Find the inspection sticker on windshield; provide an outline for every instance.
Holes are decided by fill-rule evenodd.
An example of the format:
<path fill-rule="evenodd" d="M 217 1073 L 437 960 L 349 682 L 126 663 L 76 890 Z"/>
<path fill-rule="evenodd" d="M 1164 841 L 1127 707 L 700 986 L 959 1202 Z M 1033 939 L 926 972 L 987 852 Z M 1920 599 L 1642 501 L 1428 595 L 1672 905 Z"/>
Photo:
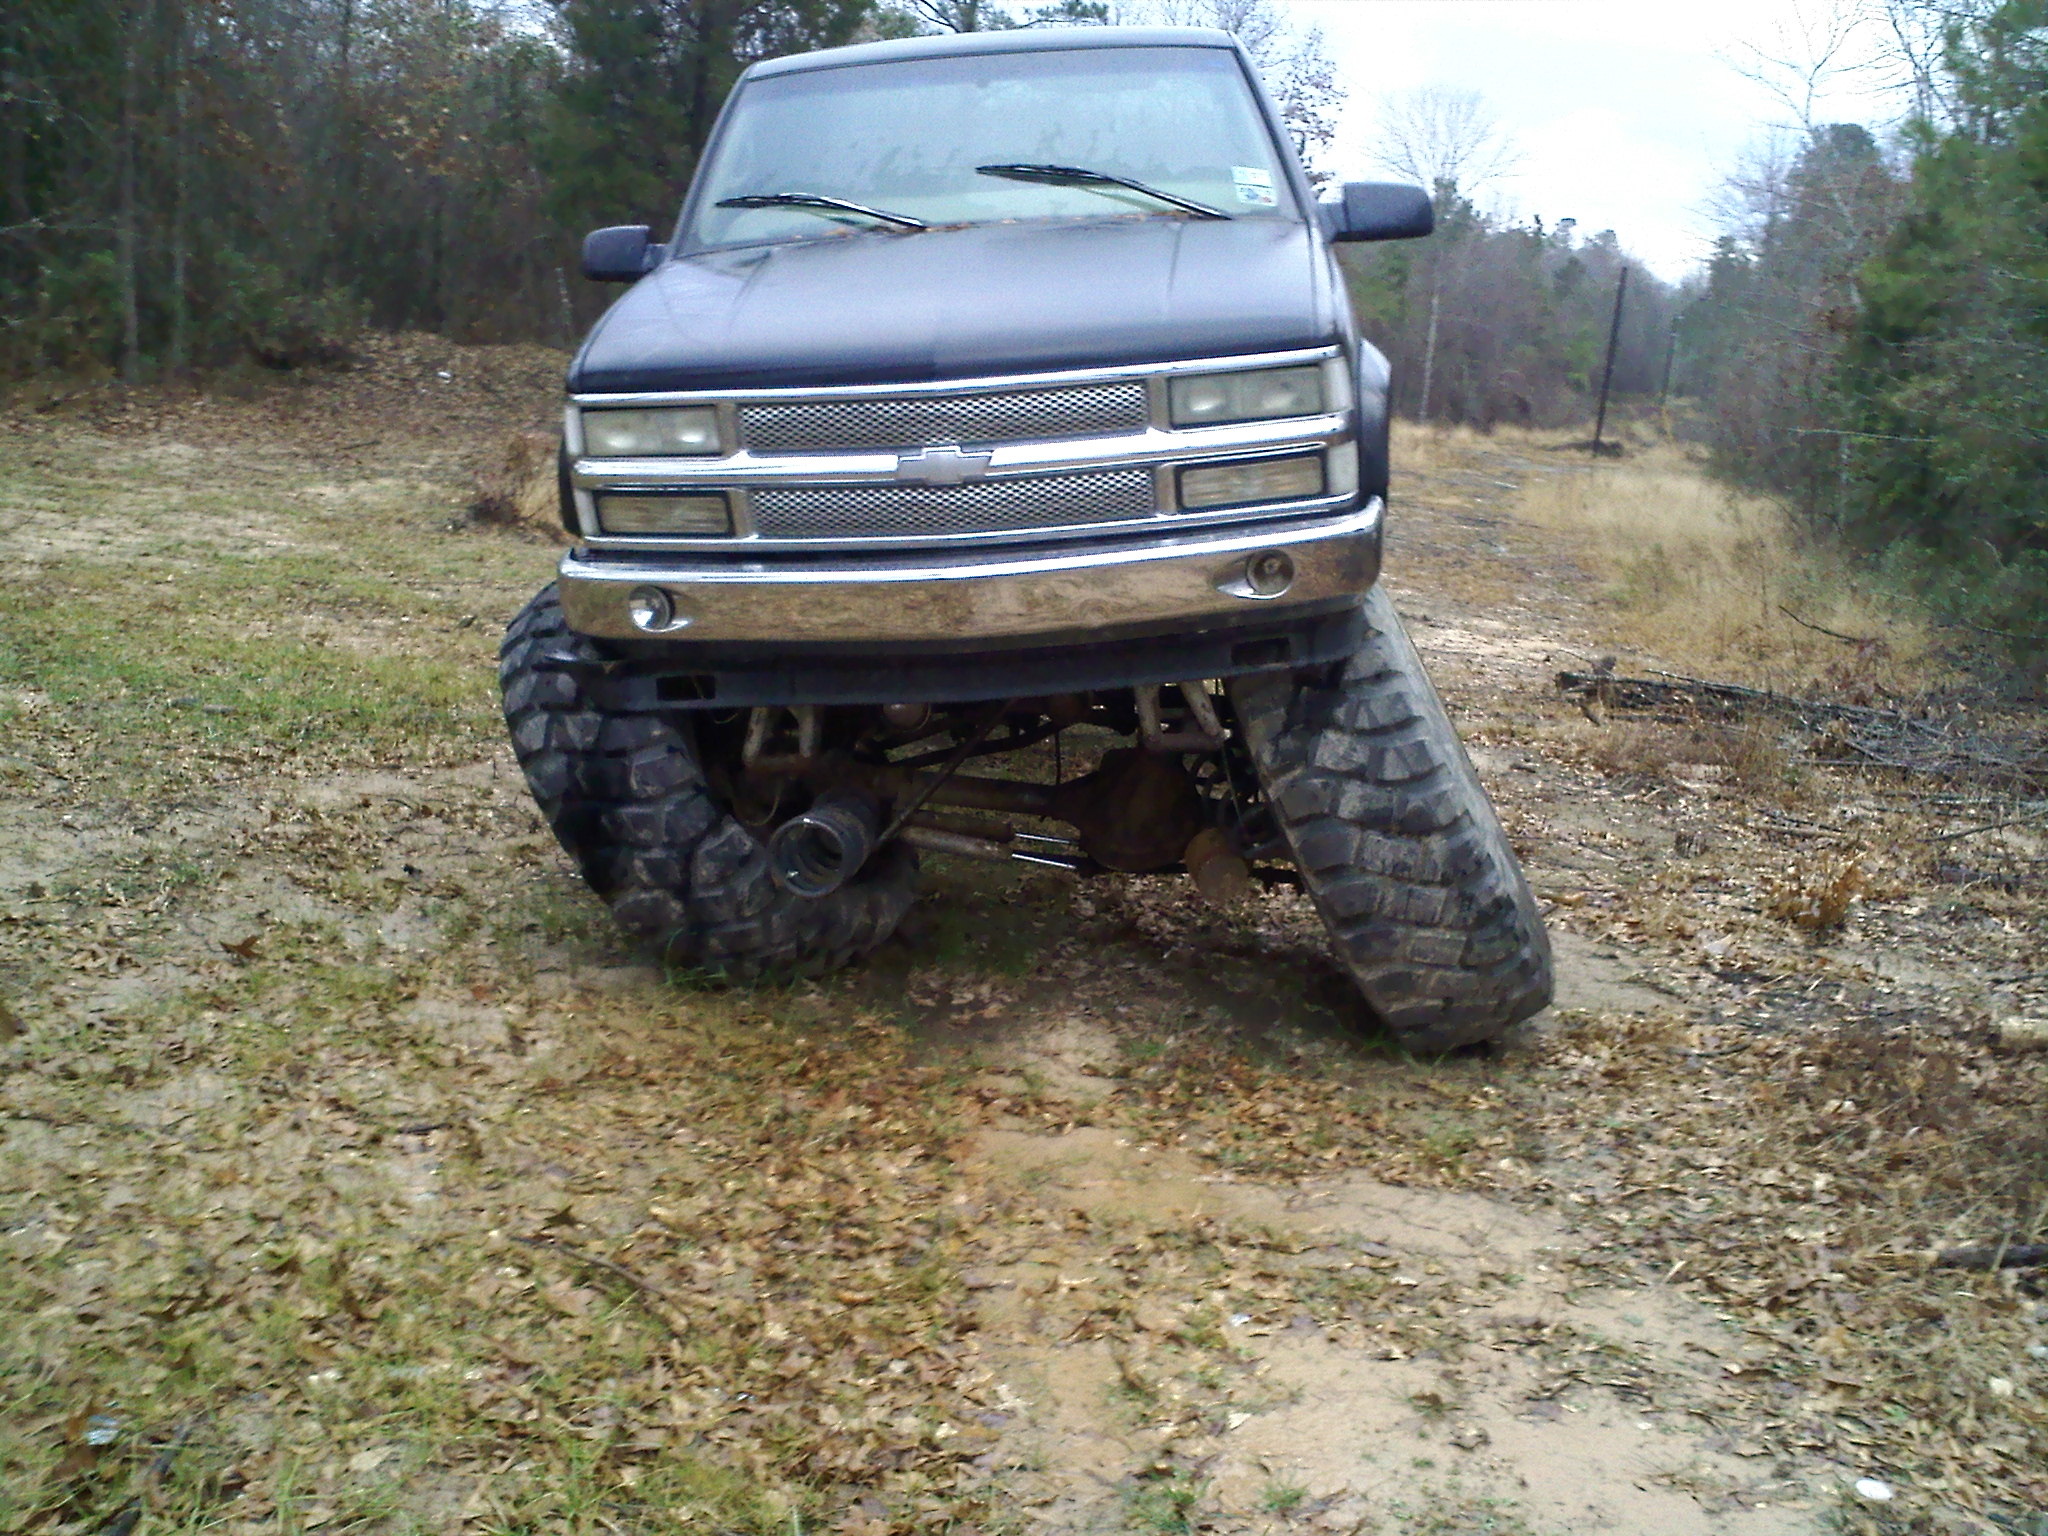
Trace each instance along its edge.
<path fill-rule="evenodd" d="M 1275 206 L 1277 201 L 1270 171 L 1257 167 L 1234 166 L 1231 173 L 1239 203 L 1261 206 Z"/>

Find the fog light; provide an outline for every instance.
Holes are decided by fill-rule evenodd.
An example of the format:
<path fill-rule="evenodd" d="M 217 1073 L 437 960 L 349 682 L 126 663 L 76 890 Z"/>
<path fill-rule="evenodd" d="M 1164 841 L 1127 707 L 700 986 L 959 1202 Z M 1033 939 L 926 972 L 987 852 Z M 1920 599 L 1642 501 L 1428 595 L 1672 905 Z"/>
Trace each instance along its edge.
<path fill-rule="evenodd" d="M 684 628 L 691 622 L 688 617 L 678 615 L 673 600 L 667 592 L 651 586 L 641 586 L 633 589 L 628 596 L 627 604 L 629 617 L 636 628 L 647 633 L 662 633 Z"/>
<path fill-rule="evenodd" d="M 1270 550 L 1251 555 L 1240 565 L 1233 565 L 1215 579 L 1216 589 L 1229 595 L 1254 600 L 1270 600 L 1284 595 L 1291 589 L 1296 575 L 1293 559 L 1284 551 Z"/>
<path fill-rule="evenodd" d="M 1284 594 L 1293 584 L 1295 571 L 1292 559 L 1284 551 L 1268 551 L 1250 557 L 1246 563 L 1246 584 L 1254 595 L 1264 598 L 1276 597 Z"/>
<path fill-rule="evenodd" d="M 1179 496 L 1181 508 L 1191 510 L 1298 500 L 1322 495 L 1324 487 L 1323 458 L 1318 454 L 1190 466 L 1180 471 Z"/>

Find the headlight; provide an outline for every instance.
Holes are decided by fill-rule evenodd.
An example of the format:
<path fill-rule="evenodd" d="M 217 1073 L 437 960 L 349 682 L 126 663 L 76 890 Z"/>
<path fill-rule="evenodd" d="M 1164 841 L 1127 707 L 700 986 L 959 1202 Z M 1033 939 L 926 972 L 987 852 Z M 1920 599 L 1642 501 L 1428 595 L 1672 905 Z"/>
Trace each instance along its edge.
<path fill-rule="evenodd" d="M 1181 507 L 1188 510 L 1304 499 L 1324 493 L 1324 472 L 1321 454 L 1193 466 L 1180 470 L 1179 497 Z"/>
<path fill-rule="evenodd" d="M 598 520 L 603 533 L 617 535 L 728 535 L 731 531 L 731 520 L 726 496 L 720 492 L 683 495 L 634 494 L 597 496 Z"/>
<path fill-rule="evenodd" d="M 585 454 L 591 457 L 718 456 L 720 448 L 716 411 L 709 407 L 643 409 L 592 409 L 583 412 L 582 421 Z"/>
<path fill-rule="evenodd" d="M 1322 366 L 1314 365 L 1197 375 L 1171 380 L 1169 387 L 1170 420 L 1174 426 L 1195 426 L 1316 415 L 1328 410 Z"/>

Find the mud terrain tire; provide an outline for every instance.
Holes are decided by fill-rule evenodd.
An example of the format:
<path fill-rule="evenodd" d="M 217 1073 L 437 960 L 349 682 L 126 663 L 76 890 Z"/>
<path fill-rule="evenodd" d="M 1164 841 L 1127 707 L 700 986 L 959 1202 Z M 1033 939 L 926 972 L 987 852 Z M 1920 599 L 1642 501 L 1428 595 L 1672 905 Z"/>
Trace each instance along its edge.
<path fill-rule="evenodd" d="M 503 709 L 517 757 L 544 818 L 625 933 L 657 946 L 666 962 L 743 979 L 777 971 L 810 975 L 844 965 L 890 936 L 913 902 L 916 865 L 913 852 L 900 844 L 881 849 L 853 882 L 822 899 L 794 897 L 773 883 L 761 840 L 720 802 L 707 783 L 688 731 L 666 716 L 606 713 L 589 700 L 588 681 L 605 659 L 593 641 L 568 629 L 552 584 L 531 600 L 509 626 L 499 652 Z"/>
<path fill-rule="evenodd" d="M 1525 876 L 1437 694 L 1389 599 L 1376 587 L 1366 600 L 1367 642 L 1326 681 L 1303 684 L 1281 672 L 1231 680 L 1229 694 L 1280 829 L 1341 958 L 1378 1018 L 1409 1049 L 1434 1053 L 1495 1036 L 1549 1004 L 1553 988 L 1551 948 Z"/>

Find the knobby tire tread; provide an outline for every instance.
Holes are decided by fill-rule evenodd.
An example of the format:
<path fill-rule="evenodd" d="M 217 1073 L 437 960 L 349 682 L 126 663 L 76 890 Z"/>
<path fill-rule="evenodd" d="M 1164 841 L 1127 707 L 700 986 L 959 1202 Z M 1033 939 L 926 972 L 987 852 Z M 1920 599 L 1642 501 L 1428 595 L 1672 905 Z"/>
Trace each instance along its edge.
<path fill-rule="evenodd" d="M 533 598 L 508 627 L 499 653 L 503 710 L 516 755 L 543 817 L 624 933 L 658 947 L 666 963 L 743 980 L 771 973 L 813 975 L 845 965 L 892 934 L 914 900 L 916 855 L 900 843 L 881 849 L 854 881 L 822 899 L 797 898 L 774 884 L 761 840 L 722 805 L 707 784 L 688 731 L 664 715 L 605 713 L 590 700 L 586 680 L 604 659 L 594 642 L 567 627 L 552 583 Z"/>
<path fill-rule="evenodd" d="M 1526 879 L 1452 723 L 1390 601 L 1377 586 L 1366 599 L 1367 641 L 1330 676 L 1304 684 L 1282 672 L 1232 679 L 1227 688 L 1279 826 L 1335 947 L 1375 1014 L 1408 1049 L 1434 1053 L 1494 1037 L 1548 1005 L 1553 989 L 1550 942 Z"/>

